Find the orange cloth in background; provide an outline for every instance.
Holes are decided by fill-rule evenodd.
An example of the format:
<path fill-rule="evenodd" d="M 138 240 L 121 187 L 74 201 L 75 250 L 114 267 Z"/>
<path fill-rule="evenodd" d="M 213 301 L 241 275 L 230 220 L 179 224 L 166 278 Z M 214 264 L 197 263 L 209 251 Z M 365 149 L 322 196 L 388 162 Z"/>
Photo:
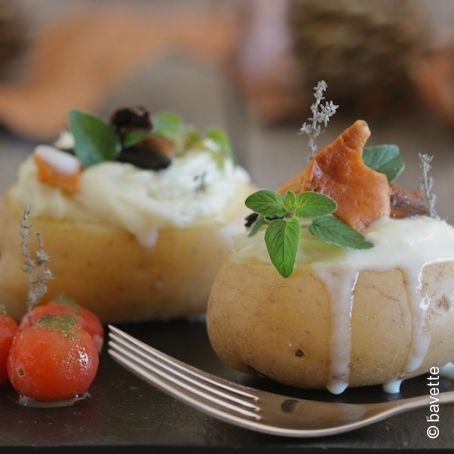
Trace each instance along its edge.
<path fill-rule="evenodd" d="M 203 14 L 191 13 L 186 10 L 181 14 L 140 14 L 138 9 L 108 8 L 91 8 L 61 19 L 43 28 L 31 46 L 30 53 L 32 61 L 22 82 L 14 85 L 0 85 L 0 122 L 16 133 L 42 140 L 54 138 L 67 124 L 67 112 L 71 109 L 94 111 L 108 95 L 140 70 L 145 64 L 176 52 L 188 53 L 198 58 L 205 58 L 220 65 L 228 61 L 236 44 L 238 29 L 235 15 L 227 13 Z"/>

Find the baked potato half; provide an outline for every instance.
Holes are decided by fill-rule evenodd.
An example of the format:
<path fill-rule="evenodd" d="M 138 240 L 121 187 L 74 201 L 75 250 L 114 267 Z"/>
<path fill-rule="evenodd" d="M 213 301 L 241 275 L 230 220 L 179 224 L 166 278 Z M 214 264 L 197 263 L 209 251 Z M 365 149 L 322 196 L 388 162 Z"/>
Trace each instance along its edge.
<path fill-rule="evenodd" d="M 252 260 L 239 261 L 232 254 L 223 265 L 214 284 L 209 301 L 207 317 L 209 339 L 220 359 L 242 371 L 254 370 L 276 381 L 292 386 L 317 389 L 327 387 L 331 379 L 330 370 L 333 361 L 330 345 L 333 328 L 333 306 L 339 303 L 332 298 L 323 281 L 310 267 L 297 268 L 288 280 L 280 276 L 271 264 Z M 349 386 L 354 387 L 387 383 L 403 374 L 409 355 L 412 339 L 412 308 L 405 275 L 399 268 L 383 271 L 360 271 L 353 295 L 353 309 L 351 315 L 351 346 Z M 427 372 L 432 366 L 443 364 L 454 359 L 454 343 L 451 335 L 454 325 L 454 261 L 428 265 L 423 271 L 422 284 L 424 293 L 429 296 L 429 305 L 426 315 L 425 328 L 430 336 L 430 346 L 421 365 L 403 378 L 414 376 Z"/>
<path fill-rule="evenodd" d="M 208 221 L 185 228 L 165 228 L 161 230 L 154 246 L 148 248 L 140 244 L 135 236 L 123 229 L 90 223 L 54 220 L 43 217 L 31 217 L 32 229 L 42 234 L 46 250 L 52 259 L 49 266 L 55 277 L 49 283 L 49 291 L 46 298 L 52 298 L 60 293 L 66 293 L 77 299 L 81 304 L 95 312 L 105 322 L 120 322 L 139 321 L 155 318 L 171 318 L 194 315 L 205 312 L 207 300 L 212 283 L 227 250 L 231 247 L 232 235 L 240 227 L 244 211 L 243 201 L 249 188 L 239 191 L 224 222 Z M 27 277 L 23 271 L 23 259 L 20 248 L 20 222 L 24 207 L 17 204 L 7 193 L 0 202 L 0 301 L 15 318 L 20 318 L 26 311 Z"/>

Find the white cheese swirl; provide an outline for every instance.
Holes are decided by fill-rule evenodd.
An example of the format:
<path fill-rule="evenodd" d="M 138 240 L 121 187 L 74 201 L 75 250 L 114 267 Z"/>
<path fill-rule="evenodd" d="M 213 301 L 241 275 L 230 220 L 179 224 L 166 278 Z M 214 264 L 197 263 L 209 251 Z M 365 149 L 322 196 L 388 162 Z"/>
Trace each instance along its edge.
<path fill-rule="evenodd" d="M 98 223 L 104 225 L 123 228 L 135 235 L 142 244 L 151 246 L 158 230 L 167 227 L 183 228 L 206 222 L 222 223 L 236 209 L 242 205 L 249 183 L 249 177 L 245 170 L 226 161 L 224 168 L 220 169 L 208 151 L 192 151 L 181 157 L 175 158 L 167 169 L 156 171 L 143 170 L 129 164 L 114 162 L 106 162 L 85 169 L 81 176 L 80 192 L 70 194 L 56 187 L 39 182 L 37 178 L 37 168 L 32 158 L 28 158 L 20 167 L 17 181 L 11 191 L 11 198 L 23 206 L 30 206 L 34 215 L 47 217 L 56 220 L 63 220 Z M 200 188 L 202 178 L 204 188 Z"/>

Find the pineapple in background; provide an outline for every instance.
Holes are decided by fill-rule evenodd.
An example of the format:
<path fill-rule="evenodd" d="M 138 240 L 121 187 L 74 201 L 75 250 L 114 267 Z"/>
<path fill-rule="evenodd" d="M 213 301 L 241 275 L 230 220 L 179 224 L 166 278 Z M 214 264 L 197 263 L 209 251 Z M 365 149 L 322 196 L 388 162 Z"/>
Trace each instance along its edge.
<path fill-rule="evenodd" d="M 429 27 L 422 13 L 421 4 L 407 0 L 278 0 L 250 0 L 242 6 L 243 21 L 241 46 L 238 50 L 237 67 L 242 79 L 240 84 L 251 110 L 265 123 L 292 122 L 304 116 L 310 103 L 304 94 L 310 92 L 318 80 L 328 80 L 333 95 L 346 109 L 369 116 L 414 102 L 416 90 L 410 76 L 415 64 L 425 52 L 430 40 Z"/>
<path fill-rule="evenodd" d="M 428 38 L 426 27 L 422 21 L 418 7 L 414 2 L 399 0 L 332 0 L 328 1 L 310 0 L 292 0 L 289 17 L 293 40 L 295 57 L 300 64 L 304 75 L 304 83 L 313 86 L 315 81 L 323 79 L 329 81 L 331 93 L 336 100 L 354 110 L 370 113 L 381 111 L 408 99 L 409 95 L 414 94 L 410 80 L 410 71 L 415 61 L 423 54 Z"/>
<path fill-rule="evenodd" d="M 23 15 L 13 0 L 0 0 L 0 79 L 4 78 L 8 75 L 8 71 L 19 55 L 25 50 L 27 41 L 25 29 L 25 20 Z"/>

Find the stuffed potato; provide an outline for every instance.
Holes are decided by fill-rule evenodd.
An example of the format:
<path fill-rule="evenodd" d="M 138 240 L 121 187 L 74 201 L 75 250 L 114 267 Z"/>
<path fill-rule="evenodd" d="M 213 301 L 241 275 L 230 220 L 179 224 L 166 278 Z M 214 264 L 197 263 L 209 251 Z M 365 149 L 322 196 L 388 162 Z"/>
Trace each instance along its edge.
<path fill-rule="evenodd" d="M 222 262 L 225 253 L 232 247 L 232 226 L 240 220 L 233 215 L 226 224 L 214 222 L 182 229 L 168 228 L 161 230 L 154 247 L 145 247 L 139 243 L 134 235 L 123 229 L 83 222 L 57 221 L 47 218 L 32 218 L 33 227 L 43 235 L 46 249 L 51 257 L 50 267 L 55 278 L 49 282 L 49 297 L 64 293 L 71 295 L 95 312 L 104 321 L 138 321 L 156 318 L 174 318 L 204 313 L 209 292 L 217 270 Z M 0 204 L 0 298 L 10 314 L 19 319 L 26 311 L 27 277 L 22 271 L 23 265 L 19 241 L 20 221 L 24 207 L 13 203 L 7 194 Z"/>
<path fill-rule="evenodd" d="M 209 300 L 207 318 L 209 336 L 214 349 L 225 362 L 243 371 L 254 370 L 279 382 L 306 388 L 327 388 L 337 395 L 348 387 L 383 384 L 388 392 L 397 392 L 402 380 L 426 372 L 434 365 L 441 365 L 454 359 L 454 346 L 450 334 L 454 326 L 454 228 L 439 218 L 422 215 L 426 210 L 420 193 L 391 188 L 387 176 L 365 165 L 363 148 L 370 132 L 365 122 L 357 121 L 332 143 L 319 152 L 302 172 L 291 179 L 276 192 L 262 190 L 247 199 L 246 204 L 256 211 L 250 223 L 250 232 L 239 235 L 234 250 L 226 259 L 215 281 Z M 389 153 L 388 146 L 374 148 L 373 153 Z"/>
<path fill-rule="evenodd" d="M 181 135 L 171 141 L 157 135 L 149 138 L 153 142 L 125 147 L 116 160 L 81 166 L 80 157 L 87 159 L 86 147 L 78 156 L 76 134 L 76 155 L 51 147 L 39 146 L 33 155 L 21 165 L 16 182 L 0 202 L 0 300 L 17 319 L 26 311 L 27 277 L 23 272 L 23 259 L 20 244 L 20 222 L 25 208 L 30 207 L 33 230 L 41 233 L 46 251 L 51 258 L 49 266 L 55 278 L 48 283 L 50 298 L 59 293 L 69 294 L 106 321 L 136 321 L 149 319 L 188 316 L 205 312 L 207 297 L 216 272 L 244 215 L 243 199 L 250 191 L 249 176 L 219 149 L 227 139 L 218 131 L 210 138 L 199 138 L 187 149 L 180 150 L 178 156 L 170 156 L 160 146 L 165 139 L 167 148 L 175 146 L 177 140 L 186 139 L 187 126 L 180 123 Z M 112 124 L 120 127 L 119 137 L 123 137 L 124 129 L 132 119 L 134 124 L 146 128 L 139 134 L 149 133 L 150 123 L 145 112 L 134 113 L 127 109 L 114 116 Z M 78 113 L 84 122 L 96 122 L 99 130 L 100 119 Z M 171 124 L 173 133 L 177 119 L 168 115 L 162 123 Z M 84 137 L 83 145 L 93 145 L 99 137 Z M 102 126 L 111 134 L 113 126 Z"/>
<path fill-rule="evenodd" d="M 354 292 L 351 319 L 340 319 L 335 307 L 342 302 L 329 292 L 325 283 L 311 267 L 298 268 L 288 281 L 278 275 L 272 265 L 254 260 L 240 261 L 233 255 L 225 262 L 218 275 L 211 293 L 208 309 L 208 332 L 213 347 L 223 361 L 242 371 L 254 370 L 277 381 L 290 385 L 307 388 L 330 388 L 334 393 L 342 381 L 352 387 L 389 383 L 405 374 L 405 378 L 426 372 L 434 365 L 446 363 L 454 359 L 454 343 L 450 340 L 454 322 L 454 261 L 427 266 L 423 275 L 423 286 L 430 297 L 424 335 L 430 336 L 430 345 L 421 364 L 407 374 L 405 370 L 412 346 L 417 347 L 417 340 L 412 340 L 412 319 L 415 315 L 408 289 L 405 273 L 398 269 L 360 271 Z M 333 376 L 331 372 L 333 364 L 343 370 L 343 375 Z M 336 327 L 340 349 L 331 345 Z"/>

